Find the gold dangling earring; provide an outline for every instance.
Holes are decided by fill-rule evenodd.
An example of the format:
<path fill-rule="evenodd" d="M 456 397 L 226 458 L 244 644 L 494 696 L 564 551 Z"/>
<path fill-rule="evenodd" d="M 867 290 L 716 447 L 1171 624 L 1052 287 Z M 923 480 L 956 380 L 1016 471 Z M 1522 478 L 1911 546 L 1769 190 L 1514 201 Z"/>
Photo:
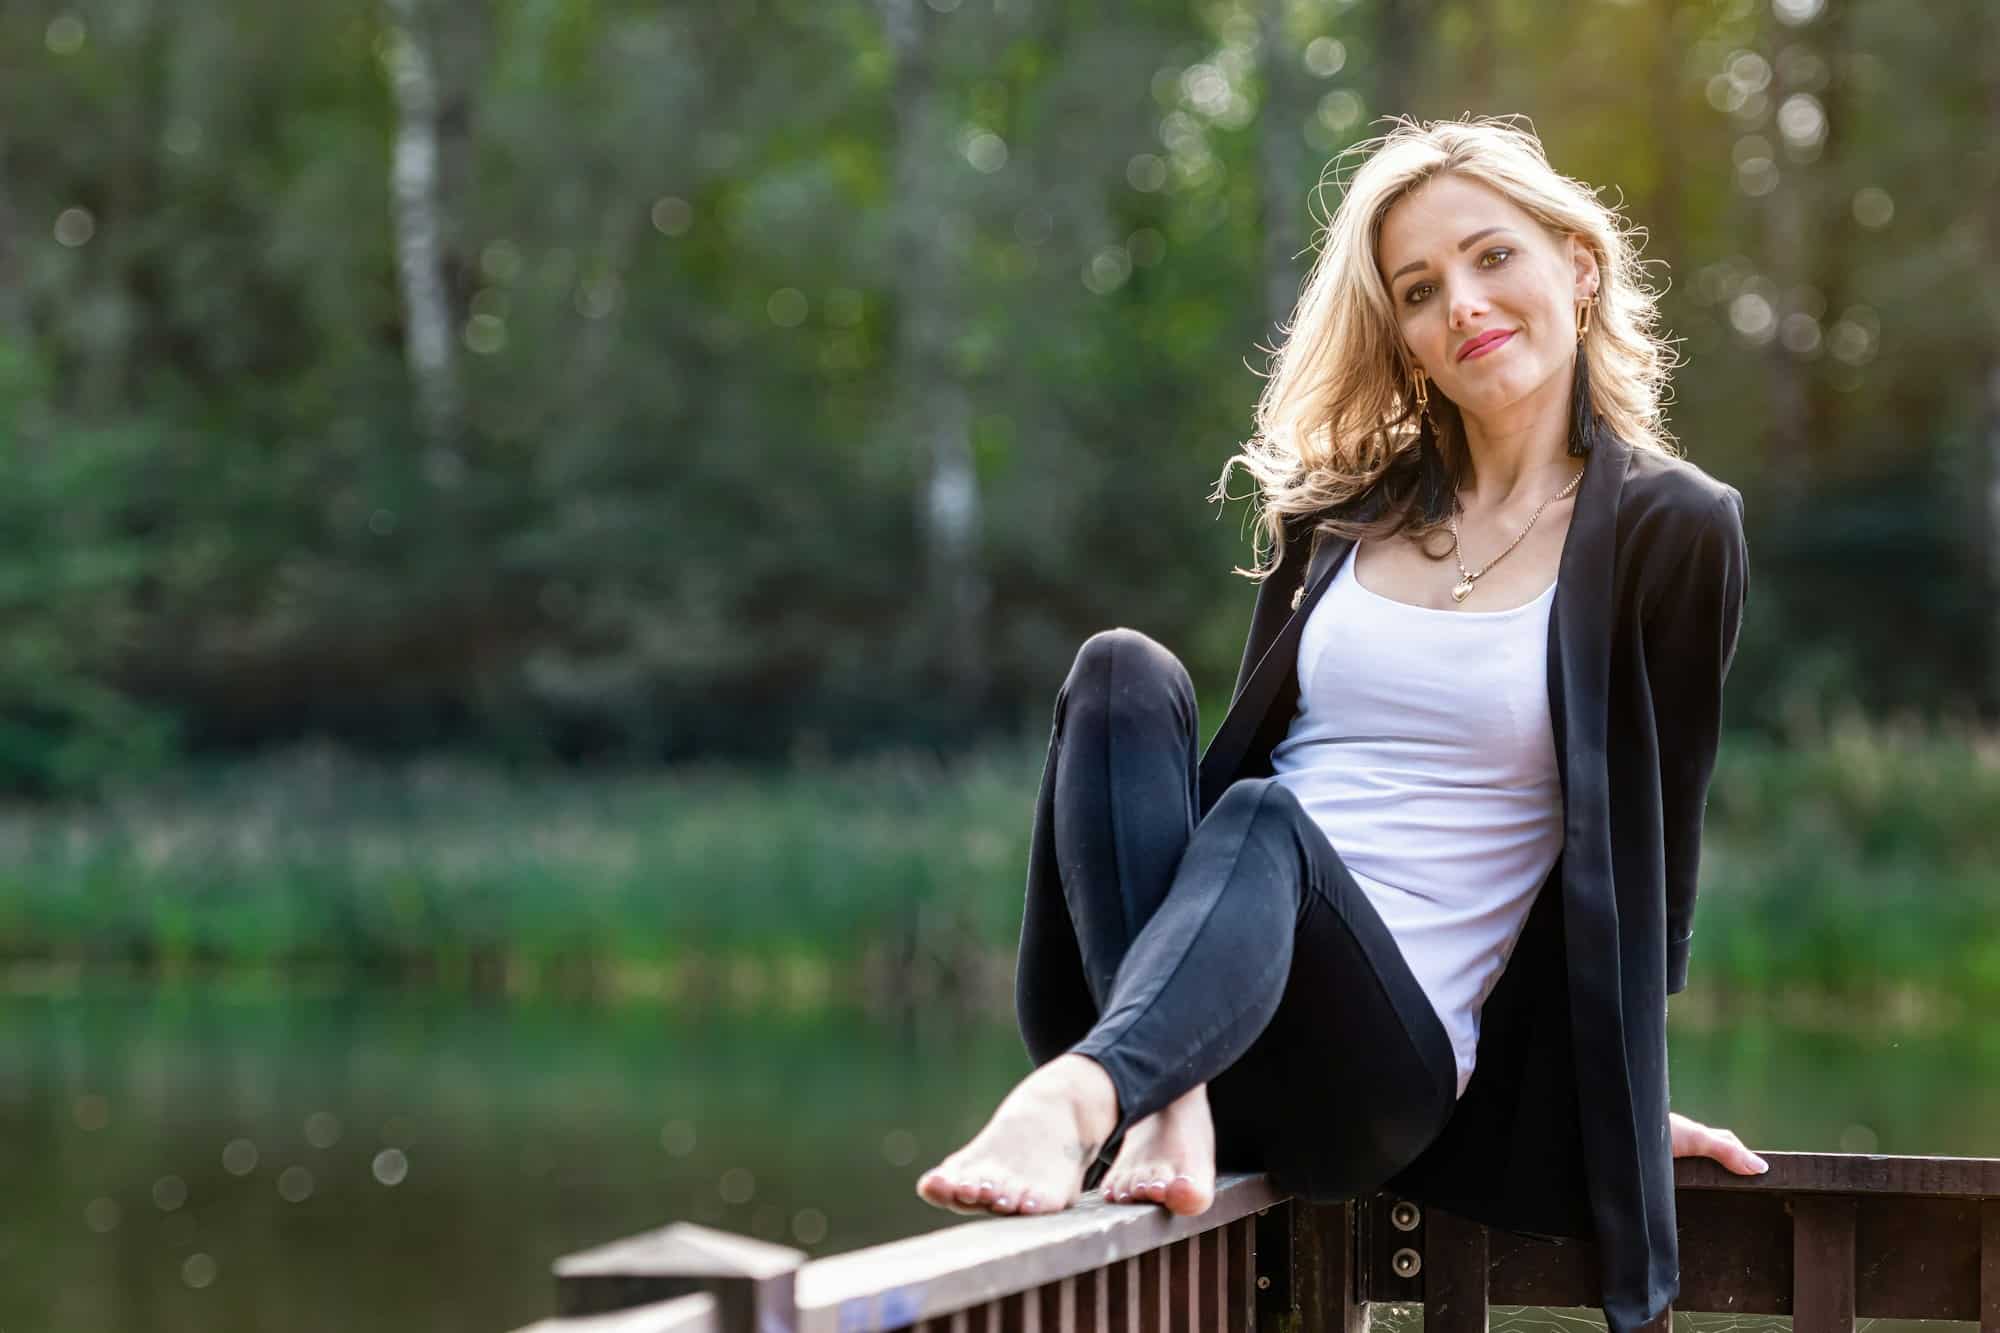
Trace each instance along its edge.
<path fill-rule="evenodd" d="M 1423 369 L 1419 368 L 1414 371 L 1415 398 L 1420 415 L 1427 415 L 1428 408 L 1427 377 Z"/>
<path fill-rule="evenodd" d="M 1589 330 L 1591 308 L 1597 298 L 1593 295 L 1585 298 L 1581 305 L 1581 319 L 1577 336 L 1579 344 L 1583 339 Z"/>

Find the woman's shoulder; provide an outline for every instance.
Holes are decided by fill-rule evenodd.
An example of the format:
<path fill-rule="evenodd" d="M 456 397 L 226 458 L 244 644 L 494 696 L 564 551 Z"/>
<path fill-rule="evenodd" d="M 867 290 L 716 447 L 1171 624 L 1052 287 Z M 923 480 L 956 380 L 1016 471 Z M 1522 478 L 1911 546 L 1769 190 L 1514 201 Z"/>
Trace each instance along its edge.
<path fill-rule="evenodd" d="M 1718 520 L 1740 527 L 1743 504 L 1741 491 L 1704 470 L 1688 458 L 1653 448 L 1634 448 L 1620 500 L 1620 526 L 1627 534 L 1648 539 L 1649 546 L 1663 540 L 1682 549 L 1702 527 Z"/>

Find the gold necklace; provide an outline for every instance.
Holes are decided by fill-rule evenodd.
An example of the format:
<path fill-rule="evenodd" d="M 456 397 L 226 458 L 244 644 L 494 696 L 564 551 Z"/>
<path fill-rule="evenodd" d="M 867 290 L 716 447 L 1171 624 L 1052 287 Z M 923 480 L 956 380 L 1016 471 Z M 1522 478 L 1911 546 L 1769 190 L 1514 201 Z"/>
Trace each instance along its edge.
<path fill-rule="evenodd" d="M 1453 552 L 1461 577 L 1451 590 L 1455 602 L 1462 602 L 1472 590 L 1477 579 L 1481 577 L 1525 538 L 1542 511 L 1553 500 L 1567 495 L 1575 489 L 1585 473 L 1580 469 L 1561 490 L 1545 499 L 1511 543 L 1476 572 L 1468 572 L 1460 555 L 1459 533 L 1456 519 L 1461 510 L 1455 493 L 1453 499 L 1453 509 L 1448 521 L 1453 540 Z"/>

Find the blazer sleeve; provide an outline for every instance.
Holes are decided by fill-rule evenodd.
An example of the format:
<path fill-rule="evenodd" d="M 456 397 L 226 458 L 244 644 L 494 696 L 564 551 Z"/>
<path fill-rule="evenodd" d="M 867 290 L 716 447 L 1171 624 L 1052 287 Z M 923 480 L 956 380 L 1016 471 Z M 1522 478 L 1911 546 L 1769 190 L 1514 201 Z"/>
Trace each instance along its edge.
<path fill-rule="evenodd" d="M 1679 993 L 1686 985 L 1705 808 L 1721 735 L 1723 685 L 1735 654 L 1748 582 L 1741 493 L 1727 486 L 1695 527 L 1684 555 L 1662 568 L 1663 585 L 1648 602 L 1644 620 L 1644 651 L 1660 757 L 1667 938 L 1667 994 Z"/>

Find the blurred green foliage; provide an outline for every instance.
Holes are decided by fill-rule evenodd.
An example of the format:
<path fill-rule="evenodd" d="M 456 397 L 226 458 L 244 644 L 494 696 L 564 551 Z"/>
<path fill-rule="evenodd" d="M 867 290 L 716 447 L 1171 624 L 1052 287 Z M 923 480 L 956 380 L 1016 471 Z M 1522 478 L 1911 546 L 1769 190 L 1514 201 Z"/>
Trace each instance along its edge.
<path fill-rule="evenodd" d="M 0 8 L 0 596 L 0 788 L 79 791 L 172 756 L 335 736 L 376 750 L 632 760 L 963 745 L 1041 717 L 1078 641 L 1107 624 L 1136 624 L 1180 650 L 1206 692 L 1228 685 L 1249 609 L 1242 505 L 1203 498 L 1249 425 L 1262 357 L 1338 189 L 1311 190 L 1332 156 L 1390 114 L 1525 113 L 1561 168 L 1598 186 L 1645 229 L 1669 327 L 1685 353 L 1670 422 L 1693 459 L 1747 494 L 1754 578 L 1730 721 L 1778 734 L 1846 699 L 1873 710 L 1993 708 L 2000 667 L 1987 496 L 1997 463 L 1987 385 L 2000 355 L 2000 127 L 1994 120 L 1992 5 L 1736 0 L 1356 0 L 898 5 L 881 0 L 424 0 L 400 34 L 382 7 L 296 1 L 30 0 Z M 435 72 L 437 175 L 431 203 L 460 409 L 446 430 L 419 424 L 391 169 L 411 114 L 391 75 L 419 47 Z M 939 456 L 927 428 L 963 441 L 977 514 L 968 620 L 940 629 L 924 498 Z M 951 664 L 970 650 L 984 671 L 970 683 Z"/>
<path fill-rule="evenodd" d="M 111 799 L 0 814 L 0 963 L 297 971 L 423 979 L 474 989 L 725 987 L 734 962 L 752 961 L 764 985 L 804 985 L 1005 1001 L 1017 936 L 1041 746 L 1009 742 L 944 761 L 912 750 L 775 771 L 694 764 L 678 772 L 566 777 L 438 758 L 388 765 L 317 747 L 127 789 Z M 1960 1002 L 2000 1001 L 2000 884 L 1990 871 L 2000 853 L 2000 741 L 1874 726 L 1852 714 L 1811 748 L 1737 737 L 1726 742 L 1710 801 L 1693 971 L 1697 991 L 1915 992 Z"/>

